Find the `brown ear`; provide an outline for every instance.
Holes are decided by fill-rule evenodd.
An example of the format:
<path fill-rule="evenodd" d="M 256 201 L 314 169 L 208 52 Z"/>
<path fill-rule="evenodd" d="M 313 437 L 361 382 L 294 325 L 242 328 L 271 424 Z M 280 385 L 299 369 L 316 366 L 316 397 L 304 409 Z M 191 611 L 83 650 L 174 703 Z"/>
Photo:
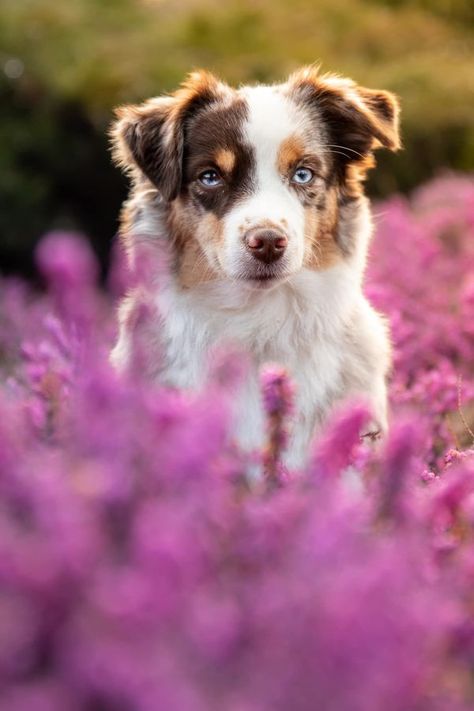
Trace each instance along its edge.
<path fill-rule="evenodd" d="M 159 190 L 165 200 L 172 200 L 178 195 L 181 178 L 182 144 L 180 132 L 172 119 L 174 100 L 169 96 L 150 100 L 139 106 L 126 106 L 118 108 L 115 112 L 117 119 L 111 130 L 114 160 L 128 173 L 134 173 L 138 167 Z"/>
<path fill-rule="evenodd" d="M 192 73 L 173 95 L 150 99 L 142 104 L 119 107 L 115 112 L 117 120 L 113 125 L 110 133 L 112 142 L 114 159 L 126 172 L 134 174 L 137 168 L 157 187 L 165 200 L 169 201 L 176 198 L 181 187 L 184 144 L 184 135 L 186 119 L 204 105 L 217 100 L 226 87 L 208 72 L 200 71 Z"/>
<path fill-rule="evenodd" d="M 398 150 L 401 146 L 399 131 L 399 101 L 391 92 L 373 90 L 358 86 L 353 81 L 333 75 L 324 75 L 320 76 L 316 68 L 308 67 L 297 72 L 290 77 L 290 85 L 295 93 L 313 106 L 318 116 L 323 120 L 328 132 L 328 149 L 334 148 L 334 156 L 343 165 L 365 159 L 376 148 L 385 147 L 393 151 Z"/>

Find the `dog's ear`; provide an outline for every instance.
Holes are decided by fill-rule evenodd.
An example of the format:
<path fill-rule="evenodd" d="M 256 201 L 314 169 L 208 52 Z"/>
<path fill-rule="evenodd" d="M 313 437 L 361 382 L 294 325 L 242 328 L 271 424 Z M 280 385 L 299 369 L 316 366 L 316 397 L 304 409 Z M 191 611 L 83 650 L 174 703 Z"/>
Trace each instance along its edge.
<path fill-rule="evenodd" d="M 375 148 L 384 147 L 396 152 L 401 146 L 399 128 L 399 102 L 395 95 L 390 92 L 373 90 L 358 86 L 355 82 L 335 75 L 320 75 L 315 67 L 308 67 L 298 71 L 289 78 L 290 90 L 295 97 L 311 105 L 314 109 L 316 117 L 322 119 L 328 134 L 328 148 L 343 165 L 365 159 Z"/>
<path fill-rule="evenodd" d="M 155 185 L 166 200 L 174 199 L 178 193 L 181 179 L 182 141 L 180 131 L 173 118 L 175 102 L 171 96 L 151 99 L 140 105 L 123 106 L 115 110 L 117 121 L 112 125 L 111 134 L 114 161 L 127 173 L 136 174 L 138 168 Z"/>
<path fill-rule="evenodd" d="M 205 71 L 197 71 L 190 74 L 185 81 L 174 94 L 151 99 L 140 105 L 130 105 L 120 107 L 114 111 L 117 118 L 110 131 L 114 159 L 126 172 L 134 174 L 139 169 L 157 188 L 166 201 L 174 200 L 180 193 L 186 122 L 193 113 L 206 104 L 216 101 L 229 89 L 212 74 Z"/>

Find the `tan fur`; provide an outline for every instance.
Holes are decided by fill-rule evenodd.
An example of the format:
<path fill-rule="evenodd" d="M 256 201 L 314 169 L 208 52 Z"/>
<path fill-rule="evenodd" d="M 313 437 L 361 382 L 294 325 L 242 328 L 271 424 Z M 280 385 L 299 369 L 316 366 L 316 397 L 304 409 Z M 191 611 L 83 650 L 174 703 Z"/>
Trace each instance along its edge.
<path fill-rule="evenodd" d="M 376 163 L 373 154 L 370 154 L 365 157 L 351 164 L 346 167 L 346 179 L 344 184 L 341 189 L 341 193 L 348 197 L 358 197 L 364 194 L 363 184 L 367 177 L 367 174 L 369 170 L 375 167 Z"/>
<path fill-rule="evenodd" d="M 329 268 L 333 266 L 338 262 L 342 260 L 343 256 L 341 249 L 335 240 L 337 225 L 338 212 L 336 191 L 332 190 L 327 197 L 324 213 L 318 218 L 313 208 L 305 208 L 305 237 L 306 245 L 304 266 L 316 270 L 321 270 Z"/>
<path fill-rule="evenodd" d="M 215 161 L 217 166 L 224 174 L 232 172 L 235 166 L 236 158 L 235 153 L 229 149 L 219 149 L 215 155 Z"/>
<path fill-rule="evenodd" d="M 283 141 L 279 149 L 277 159 L 277 165 L 279 173 L 283 176 L 286 176 L 291 169 L 295 167 L 305 154 L 305 146 L 302 138 L 296 134 L 293 134 Z"/>
<path fill-rule="evenodd" d="M 177 274 L 179 285 L 184 289 L 190 289 L 204 283 L 212 281 L 216 276 L 216 272 L 211 268 L 199 243 L 194 240 L 186 242 L 178 257 Z"/>
<path fill-rule="evenodd" d="M 222 82 L 214 75 L 210 72 L 206 70 L 197 70 L 190 73 L 178 89 L 174 92 L 173 96 L 175 101 L 175 109 L 178 114 L 181 107 L 187 105 L 191 101 L 198 96 L 209 98 L 221 96 L 229 91 L 229 87 Z"/>
<path fill-rule="evenodd" d="M 122 209 L 120 215 L 119 237 L 126 254 L 129 258 L 133 248 L 133 244 L 134 226 L 137 220 L 137 209 L 134 204 L 127 200 Z"/>
<path fill-rule="evenodd" d="M 193 212 L 183 205 L 179 199 L 171 207 L 168 223 L 170 231 L 174 238 L 174 242 L 176 261 L 176 269 L 179 284 L 184 288 L 188 289 L 203 283 L 211 281 L 217 277 L 217 269 L 211 267 L 201 244 L 208 242 L 220 243 L 223 239 L 221 222 L 211 213 L 197 219 Z"/>

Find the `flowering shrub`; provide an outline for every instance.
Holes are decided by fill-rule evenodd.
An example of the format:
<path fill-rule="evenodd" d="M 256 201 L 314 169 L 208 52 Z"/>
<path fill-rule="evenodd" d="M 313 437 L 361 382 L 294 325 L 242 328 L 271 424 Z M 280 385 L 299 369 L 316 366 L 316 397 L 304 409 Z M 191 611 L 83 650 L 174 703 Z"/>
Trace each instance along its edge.
<path fill-rule="evenodd" d="M 0 311 L 0 566 L 0 710 L 31 711 L 273 711 L 281 709 L 339 711 L 468 711 L 474 697 L 474 458 L 470 454 L 473 389 L 474 327 L 470 316 L 474 298 L 474 181 L 450 176 L 417 191 L 410 204 L 398 197 L 376 209 L 378 225 L 366 290 L 392 323 L 395 365 L 391 388 L 394 416 L 389 439 L 379 451 L 366 450 L 357 437 L 367 413 L 358 405 L 339 413 L 315 447 L 306 473 L 297 477 L 280 471 L 279 456 L 285 445 L 285 417 L 291 409 L 292 388 L 284 372 L 274 365 L 262 374 L 262 393 L 268 417 L 268 445 L 262 455 L 266 477 L 251 485 L 245 476 L 248 463 L 227 434 L 230 404 L 241 377 L 241 363 L 232 353 L 216 359 L 206 391 L 193 396 L 148 385 L 138 366 L 121 378 L 108 367 L 107 354 L 114 333 L 110 298 L 95 287 L 96 266 L 85 244 L 72 235 L 50 234 L 41 244 L 36 260 L 48 284 L 47 296 L 34 296 L 22 283 L 3 282 Z"/>

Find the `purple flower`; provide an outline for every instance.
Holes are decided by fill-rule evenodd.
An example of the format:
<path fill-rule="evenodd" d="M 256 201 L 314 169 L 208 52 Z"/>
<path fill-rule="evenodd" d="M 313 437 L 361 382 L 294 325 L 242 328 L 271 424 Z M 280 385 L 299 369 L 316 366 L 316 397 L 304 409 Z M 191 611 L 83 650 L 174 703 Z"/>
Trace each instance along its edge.
<path fill-rule="evenodd" d="M 369 448 L 359 437 L 370 414 L 362 403 L 344 406 L 314 441 L 312 460 L 304 472 L 284 472 L 281 462 L 294 414 L 294 391 L 288 373 L 274 364 L 262 372 L 261 393 L 267 420 L 267 444 L 260 454 L 266 476 L 264 486 L 251 486 L 246 478 L 249 462 L 231 439 L 232 404 L 248 365 L 241 353 L 215 352 L 206 385 L 200 393 L 177 392 L 150 382 L 145 341 L 150 321 L 160 318 L 146 299 L 147 289 L 166 280 L 168 261 L 160 246 L 146 243 L 132 257 L 126 273 L 118 270 L 112 292 L 142 286 L 145 300 L 130 317 L 135 327 L 135 358 L 129 372 L 120 377 L 107 363 L 114 321 L 112 299 L 96 286 L 97 266 L 88 246 L 75 235 L 53 233 L 38 247 L 38 259 L 49 293 L 40 296 L 15 280 L 0 285 L 0 711 L 155 711 L 162 708 L 171 711 L 279 711 L 283 709 L 341 711 L 469 711 L 473 699 L 474 459 L 472 455 L 474 331 L 471 316 L 474 257 L 474 181 L 450 175 L 418 190 L 411 201 L 395 197 L 383 206 L 369 269 L 368 293 L 392 324 L 395 363 L 390 388 L 392 423 L 387 440 Z"/>
<path fill-rule="evenodd" d="M 283 471 L 281 463 L 281 457 L 287 445 L 288 433 L 287 429 L 293 409 L 294 389 L 285 369 L 277 365 L 268 364 L 264 369 L 261 376 L 262 395 L 267 421 L 267 442 L 263 454 L 263 462 L 265 474 L 270 483 L 276 484 Z"/>
<path fill-rule="evenodd" d="M 44 277 L 54 286 L 63 289 L 74 289 L 94 284 L 97 277 L 97 263 L 90 248 L 82 237 L 73 233 L 51 232 L 40 243 L 36 254 L 37 264 Z"/>
<path fill-rule="evenodd" d="M 370 412 L 364 404 L 356 403 L 338 412 L 321 436 L 317 438 L 311 466 L 317 477 L 330 477 L 339 474 L 347 467 L 351 465 L 356 448 L 360 443 L 363 429 L 370 417 Z"/>

